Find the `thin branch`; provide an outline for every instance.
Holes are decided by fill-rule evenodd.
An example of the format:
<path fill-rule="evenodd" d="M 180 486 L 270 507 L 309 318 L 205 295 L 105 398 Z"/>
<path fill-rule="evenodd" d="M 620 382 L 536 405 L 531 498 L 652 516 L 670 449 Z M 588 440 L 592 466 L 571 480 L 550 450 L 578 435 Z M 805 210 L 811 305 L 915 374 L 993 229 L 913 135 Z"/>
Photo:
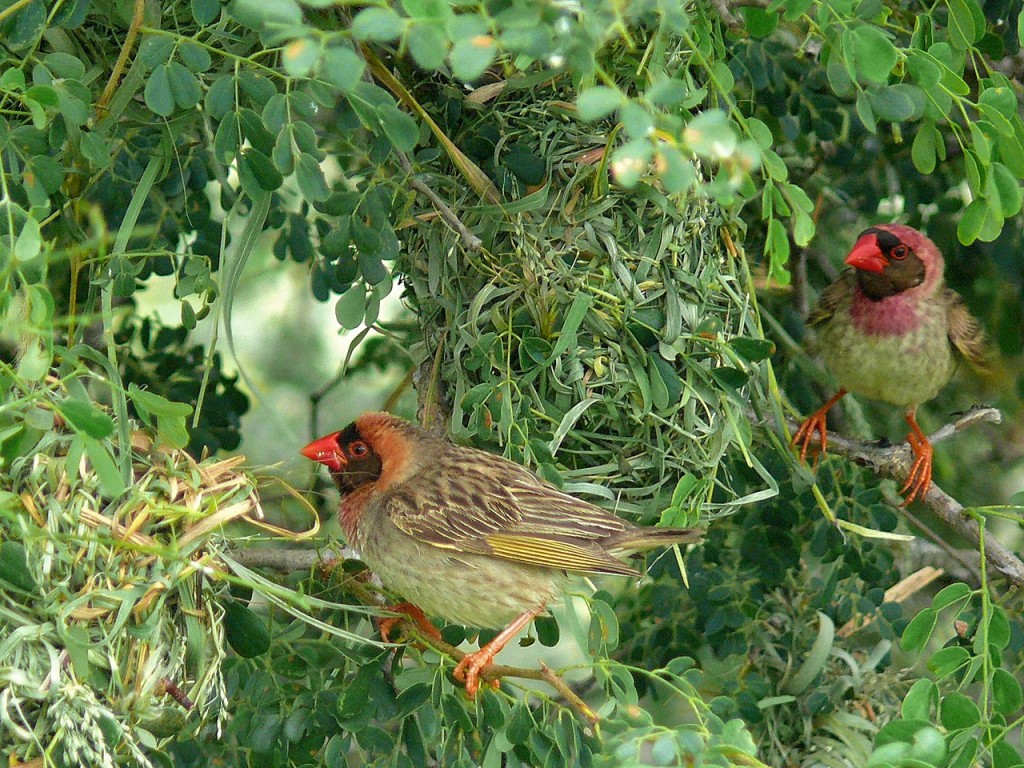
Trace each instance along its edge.
<path fill-rule="evenodd" d="M 122 48 L 105 87 L 96 105 L 98 110 L 104 110 L 116 91 L 122 73 L 134 46 L 135 40 L 144 20 L 145 10 L 145 0 L 135 0 L 133 14 Z"/>
<path fill-rule="evenodd" d="M 309 570 L 319 564 L 330 565 L 338 563 L 349 552 L 327 548 L 322 550 L 302 549 L 286 549 L 242 548 L 232 551 L 231 555 L 238 562 L 248 567 L 263 567 L 285 572 Z M 588 722 L 596 723 L 599 719 L 595 712 L 578 696 L 566 682 L 543 663 L 540 669 L 523 668 L 494 664 L 490 664 L 481 671 L 481 678 L 492 682 L 505 677 L 543 681 L 552 686 L 564 700 Z M 444 640 L 431 637 L 421 633 L 415 623 L 400 615 L 398 625 L 419 642 L 458 662 L 467 654 Z M 345 585 L 359 601 L 367 605 L 379 605 L 376 594 L 364 584 L 354 581 Z"/>
<path fill-rule="evenodd" d="M 427 197 L 442 219 L 454 230 L 458 233 L 465 248 L 470 251 L 480 251 L 482 247 L 482 240 L 471 232 L 450 207 L 425 183 L 415 176 L 410 162 L 404 152 L 396 151 L 400 163 L 404 171 L 409 177 L 410 186 Z"/>
<path fill-rule="evenodd" d="M 254 547 L 231 550 L 231 557 L 247 568 L 266 568 L 286 573 L 310 570 L 318 565 L 333 566 L 345 558 L 354 554 L 346 548 L 336 549 L 329 547 L 320 550 L 305 548 L 287 549 Z"/>
<path fill-rule="evenodd" d="M 903 481 L 907 478 L 912 460 L 911 448 L 905 443 L 883 447 L 879 443 L 854 440 L 829 431 L 828 436 L 828 452 L 844 457 L 870 469 L 877 474 Z M 979 528 L 976 521 L 966 515 L 964 506 L 933 482 L 922 500 L 940 519 L 976 545 L 980 540 Z M 986 537 L 986 561 L 1011 583 L 1024 587 L 1024 563 L 1012 552 L 993 537 Z M 945 425 L 929 436 L 929 442 L 936 443 L 948 439 L 958 432 L 980 423 L 1000 423 L 1002 419 L 1000 411 L 991 407 L 976 406 L 965 413 L 954 422 Z M 797 420 L 789 419 L 786 423 L 792 432 L 799 426 Z"/>

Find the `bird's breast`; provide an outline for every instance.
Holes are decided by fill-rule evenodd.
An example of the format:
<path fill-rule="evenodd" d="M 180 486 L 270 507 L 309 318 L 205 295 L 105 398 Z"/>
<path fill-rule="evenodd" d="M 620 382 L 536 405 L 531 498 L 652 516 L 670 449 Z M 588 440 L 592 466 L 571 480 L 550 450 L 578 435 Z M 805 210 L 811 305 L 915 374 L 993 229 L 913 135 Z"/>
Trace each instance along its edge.
<path fill-rule="evenodd" d="M 917 330 L 925 319 L 920 304 L 905 293 L 887 297 L 878 301 L 870 299 L 858 291 L 854 298 L 849 310 L 850 321 L 856 330 L 868 336 L 903 336 Z"/>
<path fill-rule="evenodd" d="M 823 359 L 842 387 L 854 393 L 905 407 L 916 406 L 933 398 L 952 376 L 955 366 L 945 316 L 940 307 L 934 311 L 930 305 L 922 305 L 913 325 L 904 317 L 887 320 L 859 320 L 852 307 L 847 315 L 837 315 L 822 332 L 820 345 Z M 904 332 L 892 332 L 896 327 L 905 327 Z"/>

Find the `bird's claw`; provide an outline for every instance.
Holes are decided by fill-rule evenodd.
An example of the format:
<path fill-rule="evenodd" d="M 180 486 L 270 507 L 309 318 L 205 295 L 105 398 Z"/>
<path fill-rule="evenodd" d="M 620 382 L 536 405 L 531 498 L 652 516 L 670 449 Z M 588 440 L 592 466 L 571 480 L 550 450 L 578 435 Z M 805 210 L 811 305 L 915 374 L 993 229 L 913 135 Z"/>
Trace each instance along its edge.
<path fill-rule="evenodd" d="M 819 410 L 806 419 L 799 427 L 792 440 L 792 444 L 799 447 L 800 461 L 805 462 L 807 458 L 808 449 L 814 434 L 818 434 L 820 444 L 818 458 L 827 452 L 827 433 L 825 413 Z"/>
<path fill-rule="evenodd" d="M 906 481 L 899 492 L 906 495 L 901 507 L 906 507 L 916 499 L 923 499 L 931 485 L 932 479 L 932 467 L 933 449 L 928 439 L 922 439 L 912 432 L 908 435 L 907 440 L 915 457 Z"/>
<path fill-rule="evenodd" d="M 457 664 L 452 673 L 454 678 L 464 685 L 470 699 L 474 699 L 479 688 L 481 674 L 491 663 L 494 656 L 485 649 L 472 653 L 467 653 Z M 500 684 L 497 677 L 488 682 L 496 689 Z"/>
<path fill-rule="evenodd" d="M 397 623 L 406 620 L 412 620 L 424 634 L 433 639 L 442 640 L 441 632 L 427 618 L 420 608 L 410 603 L 405 602 L 388 607 L 387 610 L 400 614 L 399 616 L 386 617 L 379 620 L 379 629 L 382 640 L 386 643 L 390 642 L 389 635 Z"/>

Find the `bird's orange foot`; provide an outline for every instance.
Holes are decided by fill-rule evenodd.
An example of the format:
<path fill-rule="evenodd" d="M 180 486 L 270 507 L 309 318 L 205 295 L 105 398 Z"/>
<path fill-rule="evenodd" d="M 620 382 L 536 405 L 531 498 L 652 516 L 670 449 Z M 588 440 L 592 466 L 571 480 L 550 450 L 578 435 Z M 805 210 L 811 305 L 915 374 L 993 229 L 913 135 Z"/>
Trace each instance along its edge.
<path fill-rule="evenodd" d="M 800 461 L 806 461 L 809 446 L 815 432 L 819 435 L 820 445 L 820 455 L 826 454 L 827 440 L 826 419 L 824 413 L 818 411 L 803 422 L 794 435 L 792 443 L 795 447 L 799 447 Z"/>
<path fill-rule="evenodd" d="M 466 654 L 458 663 L 453 671 L 455 679 L 464 684 L 468 695 L 471 699 L 475 698 L 479 685 L 479 679 L 481 674 L 490 664 L 499 651 L 521 630 L 545 609 L 543 604 L 537 608 L 525 611 L 517 617 L 495 637 L 476 652 Z M 500 682 L 495 677 L 491 682 L 496 688 Z"/>
<path fill-rule="evenodd" d="M 481 674 L 492 662 L 494 657 L 499 649 L 490 649 L 486 646 L 475 652 L 466 654 L 458 663 L 452 672 L 455 679 L 464 685 L 470 699 L 474 699 L 479 688 Z M 499 686 L 499 679 L 495 678 L 489 681 L 492 686 L 496 688 Z"/>
<path fill-rule="evenodd" d="M 398 622 L 408 619 L 412 621 L 429 637 L 436 640 L 442 640 L 440 630 L 429 621 L 421 609 L 410 603 L 406 602 L 387 607 L 387 610 L 403 615 L 383 618 L 379 622 L 379 626 L 381 637 L 384 642 L 390 642 L 389 635 Z"/>
<path fill-rule="evenodd" d="M 846 393 L 846 389 L 840 389 L 838 393 L 817 410 L 802 423 L 792 438 L 792 445 L 800 448 L 800 460 L 805 462 L 812 437 L 817 433 L 820 443 L 819 456 L 825 455 L 827 450 L 827 426 L 826 417 L 828 412 Z"/>
<path fill-rule="evenodd" d="M 900 490 L 900 494 L 906 494 L 905 499 L 900 507 L 906 507 L 915 499 L 923 499 L 931 485 L 932 479 L 932 467 L 933 449 L 930 443 L 924 435 L 918 431 L 918 435 L 913 432 L 908 435 L 907 440 L 915 457 L 906 482 Z"/>

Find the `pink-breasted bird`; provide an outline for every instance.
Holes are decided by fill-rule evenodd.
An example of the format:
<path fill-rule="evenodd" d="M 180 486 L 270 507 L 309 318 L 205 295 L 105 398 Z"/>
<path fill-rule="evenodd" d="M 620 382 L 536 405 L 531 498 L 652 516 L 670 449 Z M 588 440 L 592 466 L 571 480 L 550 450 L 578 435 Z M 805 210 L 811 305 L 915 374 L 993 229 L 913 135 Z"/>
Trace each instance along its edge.
<path fill-rule="evenodd" d="M 960 296 L 944 284 L 944 262 L 938 247 L 922 233 L 906 225 L 887 224 L 870 227 L 860 235 L 845 261 L 850 268 L 822 292 L 806 323 L 819 331 L 818 347 L 825 363 L 840 384 L 839 392 L 801 424 L 793 439 L 804 461 L 813 435 L 819 434 L 821 453 L 827 449 L 826 412 L 848 392 L 891 403 L 905 409 L 905 418 L 911 430 L 907 440 L 915 458 L 901 492 L 906 494 L 904 505 L 924 496 L 931 484 L 933 448 L 915 420 L 917 407 L 933 398 L 950 379 L 961 358 L 978 368 L 984 368 L 986 344 L 980 323 L 971 315 Z"/>
<path fill-rule="evenodd" d="M 460 661 L 453 672 L 472 698 L 478 689 L 480 674 L 504 645 L 563 593 L 568 573 L 640 575 L 615 556 L 634 551 L 698 540 L 696 529 L 642 528 L 561 491 L 518 464 L 486 452 L 452 444 L 441 437 L 390 414 L 367 412 L 346 428 L 316 440 L 301 450 L 303 455 L 326 466 L 341 493 L 340 522 L 349 541 L 384 584 L 410 601 L 394 608 L 407 613 L 431 635 L 437 632 L 423 614 L 478 628 L 505 628 L 494 640 Z"/>

